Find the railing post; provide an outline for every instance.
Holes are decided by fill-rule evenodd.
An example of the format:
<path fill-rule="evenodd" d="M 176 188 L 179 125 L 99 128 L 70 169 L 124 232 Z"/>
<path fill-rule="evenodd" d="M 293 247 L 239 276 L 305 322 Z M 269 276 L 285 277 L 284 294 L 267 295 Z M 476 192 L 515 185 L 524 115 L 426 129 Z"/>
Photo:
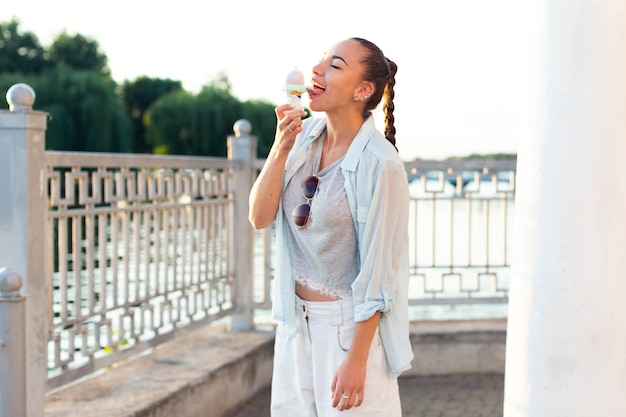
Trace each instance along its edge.
<path fill-rule="evenodd" d="M 235 191 L 234 196 L 233 253 L 235 257 L 234 264 L 236 314 L 232 318 L 231 327 L 233 331 L 246 331 L 254 328 L 253 289 L 254 267 L 254 231 L 248 220 L 249 200 L 249 194 L 252 187 L 254 178 L 253 163 L 256 156 L 257 141 L 256 137 L 250 135 L 252 125 L 246 120 L 238 120 L 234 126 L 235 135 L 228 136 L 228 159 L 240 162 L 234 170 Z"/>
<path fill-rule="evenodd" d="M 26 416 L 26 368 L 25 351 L 26 347 L 25 326 L 25 305 L 24 298 L 20 293 L 22 285 L 22 277 L 12 270 L 3 267 L 0 271 L 0 417 Z"/>
<path fill-rule="evenodd" d="M 0 265 L 10 265 L 22 274 L 24 281 L 20 294 L 25 295 L 25 345 L 23 349 L 25 356 L 25 382 L 28 387 L 26 394 L 26 411 L 23 415 L 30 417 L 43 417 L 47 375 L 48 293 L 50 284 L 46 279 L 46 194 L 44 150 L 47 113 L 32 110 L 35 94 L 31 87 L 25 84 L 15 84 L 7 92 L 6 97 L 10 110 L 0 110 Z"/>

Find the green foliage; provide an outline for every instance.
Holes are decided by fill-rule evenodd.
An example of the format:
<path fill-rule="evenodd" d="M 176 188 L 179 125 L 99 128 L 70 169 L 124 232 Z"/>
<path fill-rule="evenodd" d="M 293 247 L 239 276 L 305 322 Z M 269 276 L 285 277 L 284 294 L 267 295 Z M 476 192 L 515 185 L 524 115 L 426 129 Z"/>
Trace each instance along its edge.
<path fill-rule="evenodd" d="M 90 71 L 77 71 L 63 65 L 59 65 L 32 79 L 31 86 L 35 89 L 37 96 L 36 102 L 38 107 L 50 113 L 46 138 L 46 148 L 57 150 L 115 152 L 128 152 L 130 148 L 131 129 L 129 120 L 119 105 L 115 93 L 115 83 L 105 79 L 97 73 Z"/>
<path fill-rule="evenodd" d="M 241 102 L 232 95 L 230 82 L 225 74 L 220 74 L 196 95 L 184 91 L 180 81 L 142 76 L 133 81 L 126 81 L 121 87 L 112 80 L 105 55 L 96 41 L 79 34 L 71 35 L 64 31 L 57 36 L 48 50 L 42 48 L 34 34 L 19 32 L 19 22 L 13 20 L 7 23 L 0 23 L 0 87 L 5 91 L 14 83 L 25 82 L 36 91 L 35 108 L 50 113 L 46 142 L 46 149 L 79 151 L 122 152 L 217 156 L 226 156 L 227 137 L 233 134 L 233 125 L 238 119 L 245 118 L 252 123 L 253 133 L 258 139 L 258 154 L 263 157 L 267 155 L 274 139 L 276 122 L 273 104 L 261 101 Z"/>
<path fill-rule="evenodd" d="M 31 79 L 34 78 L 32 75 L 25 75 L 21 73 L 15 72 L 10 73 L 0 73 L 0 92 L 5 94 L 9 88 L 15 84 L 20 83 L 26 83 L 32 87 Z M 34 105 L 35 109 L 40 109 L 38 105 L 37 100 L 36 100 Z M 6 101 L 2 103 L 6 105 Z M 4 107 L 5 110 L 8 107 Z"/>
<path fill-rule="evenodd" d="M 186 92 L 165 95 L 150 108 L 147 123 L 147 141 L 153 152 L 189 155 L 218 156 L 226 156 L 227 137 L 233 134 L 233 127 L 236 121 L 243 118 L 249 120 L 253 129 L 251 133 L 257 137 L 258 157 L 266 157 L 275 137 L 276 117 L 274 111 L 275 105 L 265 101 L 252 101 L 240 102 L 230 93 L 230 84 L 224 75 L 219 75 L 215 81 L 204 87 L 198 95 L 194 96 Z"/>
<path fill-rule="evenodd" d="M 36 94 L 34 109 L 49 113 L 46 136 L 46 149 L 52 150 L 113 152 L 129 152 L 131 143 L 131 126 L 127 115 L 119 105 L 115 91 L 115 83 L 92 71 L 77 71 L 63 65 L 58 65 L 39 74 L 24 75 L 19 73 L 0 74 L 0 89 L 5 92 L 14 84 L 24 82 L 31 86 Z"/>
<path fill-rule="evenodd" d="M 224 76 L 220 76 L 215 82 L 203 88 L 197 97 L 196 116 L 198 130 L 196 139 L 199 155 L 226 156 L 227 152 L 227 137 L 233 134 L 233 125 L 241 116 L 241 103 L 231 93 L 230 84 Z"/>
<path fill-rule="evenodd" d="M 119 104 L 116 92 L 117 85 L 110 79 L 106 55 L 100 52 L 98 43 L 81 35 L 70 36 L 64 32 L 57 37 L 48 52 L 40 46 L 35 35 L 28 33 L 20 33 L 19 24 L 15 19 L 8 23 L 0 23 L 0 61 L 5 65 L 0 65 L 0 85 L 5 91 L 12 85 L 19 82 L 25 82 L 35 90 L 36 98 L 34 108 L 50 113 L 46 136 L 46 148 L 56 150 L 85 151 L 130 152 L 131 136 L 130 122 Z"/>
<path fill-rule="evenodd" d="M 144 117 L 147 111 L 156 100 L 174 91 L 182 91 L 182 82 L 168 79 L 150 78 L 146 76 L 142 76 L 132 81 L 125 81 L 122 87 L 122 97 L 124 108 L 131 120 L 133 128 L 133 142 L 131 148 L 132 153 L 146 153 L 151 151 L 146 139 L 146 128 L 144 122 Z"/>
<path fill-rule="evenodd" d="M 34 74 L 40 73 L 43 69 L 47 67 L 47 62 L 44 49 L 39 42 L 37 36 L 30 32 L 19 33 L 19 20 L 13 19 L 10 22 L 0 23 L 0 74 L 9 73 Z"/>
<path fill-rule="evenodd" d="M 55 65 L 62 64 L 81 71 L 93 71 L 107 77 L 110 77 L 110 71 L 107 65 L 108 59 L 106 55 L 100 51 L 99 43 L 80 34 L 70 35 L 65 31 L 57 35 L 49 49 L 49 59 Z"/>
<path fill-rule="evenodd" d="M 194 96 L 185 91 L 179 91 L 167 95 L 158 100 L 151 106 L 144 119 L 146 126 L 146 139 L 147 145 L 153 148 L 159 148 L 161 153 L 176 154 L 190 154 L 186 152 L 189 148 L 191 129 L 190 116 L 193 112 L 194 100 Z"/>
<path fill-rule="evenodd" d="M 275 105 L 266 101 L 253 100 L 242 103 L 241 118 L 248 120 L 252 126 L 252 135 L 257 136 L 257 158 L 266 158 L 274 141 L 276 130 L 276 124 Z"/>
<path fill-rule="evenodd" d="M 216 83 L 205 86 L 199 94 L 194 96 L 186 92 L 178 92 L 166 95 L 156 101 L 149 111 L 149 116 L 147 120 L 147 142 L 155 149 L 166 149 L 169 154 L 215 156 L 226 156 L 226 138 L 232 131 L 233 124 L 241 115 L 241 103 L 231 95 L 227 83 L 223 84 L 224 79 L 218 79 Z"/>

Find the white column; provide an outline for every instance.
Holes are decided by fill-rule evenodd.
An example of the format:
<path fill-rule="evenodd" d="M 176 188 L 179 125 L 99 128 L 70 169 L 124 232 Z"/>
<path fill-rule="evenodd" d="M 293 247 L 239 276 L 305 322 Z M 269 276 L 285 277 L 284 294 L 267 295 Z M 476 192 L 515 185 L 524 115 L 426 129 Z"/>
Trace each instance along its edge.
<path fill-rule="evenodd" d="M 509 311 L 505 380 L 504 417 L 559 417 L 626 416 L 626 3 L 621 0 L 524 0 L 527 47 L 524 52 L 528 85 L 518 152 L 518 185 L 516 199 L 516 226 Z"/>
<path fill-rule="evenodd" d="M 48 294 L 50 283 L 46 271 L 46 223 L 47 199 L 44 166 L 45 131 L 47 124 L 47 113 L 32 110 L 36 95 L 30 86 L 20 83 L 11 87 L 6 95 L 10 110 L 0 110 L 0 268 L 11 268 L 23 276 L 22 294 L 26 297 L 25 351 L 26 361 L 26 413 L 27 417 L 43 417 L 45 387 L 47 379 L 47 325 L 49 318 Z"/>
<path fill-rule="evenodd" d="M 236 313 L 232 316 L 231 327 L 232 331 L 248 331 L 254 328 L 253 284 L 254 278 L 254 230 L 248 220 L 249 204 L 249 196 L 254 180 L 254 162 L 256 158 L 257 142 L 256 137 L 250 134 L 252 127 L 249 121 L 240 118 L 234 125 L 235 135 L 227 137 L 228 147 L 228 159 L 242 163 L 234 172 L 235 179 L 234 204 L 234 213 L 233 248 L 231 253 L 235 258 L 233 263 L 235 282 L 235 293 Z"/>

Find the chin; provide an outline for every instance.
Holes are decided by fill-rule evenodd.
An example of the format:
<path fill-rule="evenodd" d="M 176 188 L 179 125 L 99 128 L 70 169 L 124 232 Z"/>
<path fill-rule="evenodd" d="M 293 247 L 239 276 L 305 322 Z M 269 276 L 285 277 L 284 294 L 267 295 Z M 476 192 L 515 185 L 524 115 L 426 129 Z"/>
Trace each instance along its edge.
<path fill-rule="evenodd" d="M 323 107 L 319 105 L 320 104 L 314 102 L 310 102 L 308 108 L 312 111 L 316 112 L 320 112 L 324 111 Z"/>

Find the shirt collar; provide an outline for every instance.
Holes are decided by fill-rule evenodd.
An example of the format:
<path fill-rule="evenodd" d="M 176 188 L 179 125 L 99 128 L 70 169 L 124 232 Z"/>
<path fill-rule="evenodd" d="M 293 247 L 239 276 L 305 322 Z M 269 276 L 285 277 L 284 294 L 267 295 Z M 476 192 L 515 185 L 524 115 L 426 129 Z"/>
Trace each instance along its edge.
<path fill-rule="evenodd" d="M 362 153 L 369 142 L 375 129 L 374 117 L 370 116 L 362 125 L 349 148 L 343 161 L 341 167 L 349 171 L 355 171 Z"/>
<path fill-rule="evenodd" d="M 341 168 L 350 171 L 355 171 L 359 161 L 360 157 L 375 131 L 375 126 L 374 117 L 370 116 L 362 125 L 356 135 L 346 153 L 346 155 L 341 165 Z M 319 124 L 312 128 L 307 138 L 304 146 L 309 150 L 314 141 L 321 139 L 322 133 L 326 127 L 325 117 Z M 296 170 L 304 161 L 306 157 L 306 153 L 298 155 L 301 156 L 292 162 L 291 169 Z"/>

